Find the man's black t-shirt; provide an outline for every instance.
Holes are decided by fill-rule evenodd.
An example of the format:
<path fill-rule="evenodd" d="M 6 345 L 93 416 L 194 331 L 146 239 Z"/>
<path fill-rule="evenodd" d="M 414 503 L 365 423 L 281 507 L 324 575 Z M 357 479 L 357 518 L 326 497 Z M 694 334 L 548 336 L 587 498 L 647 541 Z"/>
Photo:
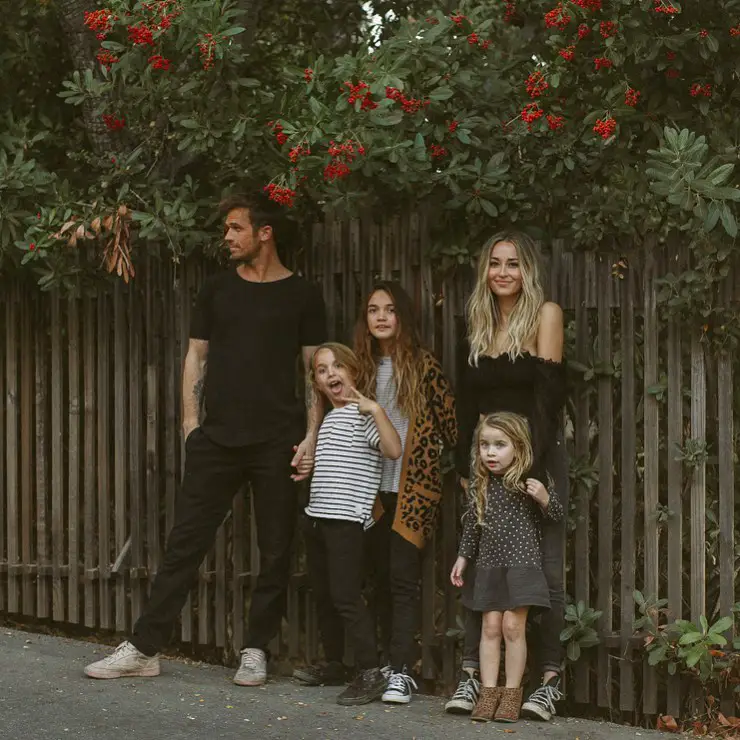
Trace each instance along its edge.
<path fill-rule="evenodd" d="M 326 340 L 326 323 L 324 303 L 317 287 L 295 274 L 277 281 L 260 283 L 244 280 L 233 269 L 208 279 L 197 298 L 191 320 L 190 338 L 209 341 L 205 388 L 205 419 L 202 430 L 215 442 L 225 446 L 240 446 L 282 438 L 297 432 L 303 412 L 296 396 L 296 369 L 301 347 L 318 345 Z"/>

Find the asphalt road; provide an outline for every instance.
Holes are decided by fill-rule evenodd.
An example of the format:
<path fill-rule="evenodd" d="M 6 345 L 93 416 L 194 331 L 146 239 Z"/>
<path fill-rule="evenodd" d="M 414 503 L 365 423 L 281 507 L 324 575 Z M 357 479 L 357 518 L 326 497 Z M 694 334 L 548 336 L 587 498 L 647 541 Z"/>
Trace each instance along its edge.
<path fill-rule="evenodd" d="M 163 673 L 159 678 L 100 681 L 85 678 L 81 669 L 110 650 L 105 646 L 55 637 L 20 632 L 3 628 L 0 632 L 0 740 L 214 740 L 218 738 L 301 739 L 312 740 L 340 738 L 412 740 L 445 740 L 514 735 L 514 740 L 626 740 L 664 737 L 661 733 L 603 723 L 561 718 L 550 724 L 523 722 L 508 726 L 475 724 L 465 717 L 444 715 L 441 698 L 417 696 L 409 706 L 389 707 L 378 702 L 360 708 L 339 707 L 334 701 L 337 688 L 304 688 L 287 679 L 278 679 L 256 689 L 238 687 L 230 683 L 233 671 L 205 664 L 171 660 L 163 660 Z"/>

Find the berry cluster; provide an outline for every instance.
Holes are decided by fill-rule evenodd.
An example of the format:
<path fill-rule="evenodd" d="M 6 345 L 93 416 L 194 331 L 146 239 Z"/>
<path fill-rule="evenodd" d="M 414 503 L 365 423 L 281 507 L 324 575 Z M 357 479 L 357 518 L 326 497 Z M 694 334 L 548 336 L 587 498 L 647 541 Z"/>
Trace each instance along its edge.
<path fill-rule="evenodd" d="M 90 30 L 96 32 L 96 36 L 99 40 L 103 40 L 111 29 L 113 21 L 118 20 L 118 17 L 113 14 L 111 10 L 106 8 L 93 11 L 86 11 L 84 14 L 84 25 Z"/>
<path fill-rule="evenodd" d="M 459 122 L 456 120 L 454 120 L 448 123 L 448 131 L 451 133 L 455 133 L 458 127 L 459 127 Z"/>
<path fill-rule="evenodd" d="M 350 139 L 338 145 L 332 140 L 328 149 L 332 161 L 324 168 L 324 179 L 329 182 L 334 180 L 343 178 L 350 174 L 350 165 L 357 157 L 365 154 L 365 149 L 357 142 Z"/>
<path fill-rule="evenodd" d="M 539 106 L 536 102 L 525 105 L 521 113 L 521 118 L 528 125 L 528 130 L 532 131 L 532 124 L 544 115 L 544 111 Z"/>
<path fill-rule="evenodd" d="M 473 46 L 477 46 L 480 40 L 479 36 L 476 32 L 472 32 L 472 33 L 468 35 L 467 40 L 469 45 Z"/>
<path fill-rule="evenodd" d="M 549 28 L 556 28 L 560 30 L 564 30 L 572 19 L 572 17 L 565 8 L 562 2 L 559 2 L 555 8 L 545 14 L 544 18 L 546 27 Z"/>
<path fill-rule="evenodd" d="M 197 45 L 200 53 L 202 68 L 207 71 L 213 68 L 214 64 L 215 50 L 217 42 L 216 38 L 210 33 L 206 33 L 201 41 Z"/>
<path fill-rule="evenodd" d="M 588 10 L 594 12 L 602 9 L 602 0 L 573 0 L 574 3 L 583 9 Z"/>
<path fill-rule="evenodd" d="M 634 107 L 638 104 L 641 94 L 642 93 L 630 87 L 625 91 L 625 105 L 630 107 Z"/>
<path fill-rule="evenodd" d="M 564 127 L 564 117 L 552 114 L 548 114 L 546 117 L 547 122 L 550 130 L 556 131 Z"/>
<path fill-rule="evenodd" d="M 567 61 L 572 61 L 575 55 L 575 45 L 571 45 L 561 50 L 558 52 L 561 57 Z"/>
<path fill-rule="evenodd" d="M 601 36 L 606 39 L 612 36 L 616 36 L 618 31 L 616 23 L 612 21 L 602 21 L 599 27 Z"/>
<path fill-rule="evenodd" d="M 352 106 L 356 101 L 361 100 L 361 111 L 373 110 L 379 106 L 373 99 L 367 83 L 360 81 L 356 85 L 349 81 L 345 81 L 344 84 L 348 91 L 348 101 Z"/>
<path fill-rule="evenodd" d="M 281 205 L 292 207 L 294 204 L 294 199 L 296 194 L 295 190 L 285 186 L 281 186 L 274 183 L 271 183 L 264 187 L 264 191 L 268 193 L 269 199 Z"/>
<path fill-rule="evenodd" d="M 119 58 L 109 51 L 104 49 L 99 49 L 96 54 L 96 58 L 100 64 L 104 66 L 108 69 L 111 69 L 112 65 L 119 62 Z"/>
<path fill-rule="evenodd" d="M 291 162 L 295 164 L 303 157 L 308 156 L 312 153 L 308 146 L 298 145 L 290 150 L 288 155 Z"/>
<path fill-rule="evenodd" d="M 593 131 L 599 135 L 605 140 L 611 137 L 614 133 L 616 129 L 616 123 L 615 119 L 611 117 L 608 117 L 604 119 L 598 119 L 593 127 Z"/>
<path fill-rule="evenodd" d="M 283 132 L 283 126 L 279 122 L 273 121 L 269 121 L 266 126 L 271 129 L 275 135 L 276 142 L 281 146 L 288 140 L 288 136 Z"/>
<path fill-rule="evenodd" d="M 429 147 L 430 156 L 434 159 L 438 159 L 443 157 L 448 154 L 448 150 L 444 147 L 440 145 L 436 144 L 431 144 Z"/>
<path fill-rule="evenodd" d="M 591 30 L 587 24 L 583 23 L 578 26 L 577 32 L 579 40 L 583 40 L 585 38 L 590 34 Z"/>
<path fill-rule="evenodd" d="M 467 16 L 460 14 L 452 14 L 449 19 L 459 27 L 462 27 L 463 21 L 467 20 Z"/>
<path fill-rule="evenodd" d="M 735 38 L 736 37 L 740 36 L 740 25 L 739 24 L 738 26 L 731 28 L 729 32 L 731 37 Z"/>
<path fill-rule="evenodd" d="M 537 70 L 529 75 L 526 82 L 526 90 L 531 98 L 536 98 L 541 96 L 549 87 L 549 85 L 545 79 L 543 73 Z"/>
<path fill-rule="evenodd" d="M 605 57 L 598 57 L 594 59 L 595 70 L 607 69 L 613 67 L 613 62 L 609 59 Z"/>
<path fill-rule="evenodd" d="M 710 32 L 706 29 L 701 29 L 698 35 L 700 39 L 704 39 L 708 37 Z"/>
<path fill-rule="evenodd" d="M 654 0 L 654 4 L 653 11 L 656 13 L 660 13 L 668 15 L 673 15 L 679 13 L 679 9 L 671 4 L 670 0 L 667 3 L 663 0 Z"/>
<path fill-rule="evenodd" d="M 182 10 L 182 6 L 175 0 L 161 0 L 160 2 L 143 4 L 143 8 L 150 13 L 159 16 L 159 20 L 154 22 L 154 26 L 161 30 L 165 30 L 171 27 L 173 20 L 181 14 Z"/>
<path fill-rule="evenodd" d="M 159 70 L 168 71 L 171 65 L 171 61 L 161 55 L 157 54 L 149 57 L 148 61 L 150 66 L 155 70 Z"/>
<path fill-rule="evenodd" d="M 101 117 L 106 127 L 111 131 L 117 131 L 123 129 L 125 126 L 125 118 L 117 118 L 111 114 L 103 114 Z"/>
<path fill-rule="evenodd" d="M 711 97 L 712 93 L 712 84 L 705 84 L 695 83 L 691 85 L 690 92 L 691 97 Z"/>
<path fill-rule="evenodd" d="M 417 112 L 430 104 L 430 100 L 426 100 L 411 98 L 407 98 L 402 91 L 394 87 L 386 87 L 385 93 L 387 98 L 400 103 L 405 113 L 413 114 Z"/>
<path fill-rule="evenodd" d="M 505 10 L 503 19 L 505 23 L 509 23 L 515 18 L 516 14 L 516 8 L 514 0 L 505 0 Z"/>
<path fill-rule="evenodd" d="M 304 71 L 304 79 L 306 83 L 310 83 L 313 79 L 314 71 L 312 68 L 305 68 Z"/>
<path fill-rule="evenodd" d="M 154 46 L 153 32 L 150 27 L 143 23 L 139 23 L 128 27 L 128 40 L 134 44 L 132 45 L 145 45 Z"/>

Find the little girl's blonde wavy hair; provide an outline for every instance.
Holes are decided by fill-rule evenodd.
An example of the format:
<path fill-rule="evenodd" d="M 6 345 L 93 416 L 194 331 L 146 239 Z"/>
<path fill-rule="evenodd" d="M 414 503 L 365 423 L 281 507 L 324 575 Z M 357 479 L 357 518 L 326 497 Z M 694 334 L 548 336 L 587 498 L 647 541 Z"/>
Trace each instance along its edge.
<path fill-rule="evenodd" d="M 486 504 L 487 490 L 490 472 L 481 459 L 480 450 L 480 437 L 483 429 L 495 429 L 503 433 L 511 441 L 514 448 L 514 457 L 512 463 L 503 475 L 504 488 L 525 492 L 524 480 L 533 463 L 533 451 L 529 423 L 524 416 L 509 412 L 498 412 L 487 415 L 480 420 L 475 430 L 471 455 L 471 478 L 469 484 L 468 493 L 473 502 L 478 524 L 483 524 Z"/>

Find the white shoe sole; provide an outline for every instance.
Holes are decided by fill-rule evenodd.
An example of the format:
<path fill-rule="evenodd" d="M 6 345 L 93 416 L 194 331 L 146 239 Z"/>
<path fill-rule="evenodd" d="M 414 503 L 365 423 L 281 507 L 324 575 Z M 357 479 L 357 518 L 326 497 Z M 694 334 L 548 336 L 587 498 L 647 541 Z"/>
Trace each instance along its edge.
<path fill-rule="evenodd" d="M 445 712 L 455 714 L 471 714 L 475 706 L 473 705 L 459 701 L 455 701 L 451 700 L 445 706 Z"/>
<path fill-rule="evenodd" d="M 533 703 L 525 702 L 521 708 L 521 714 L 526 717 L 543 721 L 550 721 L 553 715 L 547 710 Z"/>
<path fill-rule="evenodd" d="M 238 679 L 234 676 L 233 683 L 236 685 L 247 687 L 256 687 L 261 686 L 266 684 L 266 678 L 262 679 L 248 680 Z"/>
<path fill-rule="evenodd" d="M 84 670 L 85 675 L 91 678 L 102 680 L 135 677 L 155 677 L 160 675 L 160 666 L 145 668 L 125 672 L 105 669 L 98 669 L 87 666 Z"/>
<path fill-rule="evenodd" d="M 397 704 L 409 704 L 411 700 L 411 696 L 407 695 L 405 696 L 394 693 L 392 694 L 383 694 L 381 699 L 384 703 Z"/>

